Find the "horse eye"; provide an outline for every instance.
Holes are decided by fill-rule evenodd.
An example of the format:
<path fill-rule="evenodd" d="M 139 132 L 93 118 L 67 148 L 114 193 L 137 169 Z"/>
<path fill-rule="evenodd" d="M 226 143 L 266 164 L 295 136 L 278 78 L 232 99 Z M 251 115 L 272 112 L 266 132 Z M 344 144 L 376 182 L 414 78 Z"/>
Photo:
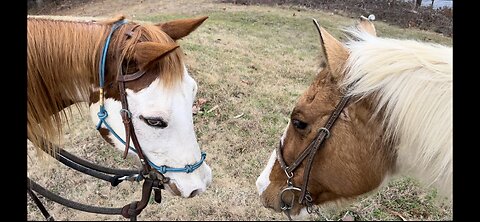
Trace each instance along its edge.
<path fill-rule="evenodd" d="M 140 115 L 139 117 L 148 125 L 154 127 L 160 128 L 164 128 L 168 126 L 168 123 L 163 120 L 162 118 L 147 118 Z"/>
<path fill-rule="evenodd" d="M 292 123 L 295 127 L 296 128 L 302 130 L 306 128 L 308 124 L 299 120 L 295 119 L 291 121 L 293 122 Z"/>

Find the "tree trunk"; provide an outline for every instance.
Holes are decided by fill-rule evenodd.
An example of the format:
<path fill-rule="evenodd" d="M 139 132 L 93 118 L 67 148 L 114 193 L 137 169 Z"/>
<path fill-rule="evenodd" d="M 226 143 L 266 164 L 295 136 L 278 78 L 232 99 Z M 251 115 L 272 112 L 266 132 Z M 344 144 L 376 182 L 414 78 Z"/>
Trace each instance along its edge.
<path fill-rule="evenodd" d="M 391 6 L 395 6 L 396 0 L 387 0 L 388 5 Z"/>
<path fill-rule="evenodd" d="M 415 0 L 415 7 L 414 8 L 416 9 L 421 6 L 422 0 Z"/>
<path fill-rule="evenodd" d="M 35 0 L 37 6 L 41 6 L 43 4 L 43 0 Z"/>

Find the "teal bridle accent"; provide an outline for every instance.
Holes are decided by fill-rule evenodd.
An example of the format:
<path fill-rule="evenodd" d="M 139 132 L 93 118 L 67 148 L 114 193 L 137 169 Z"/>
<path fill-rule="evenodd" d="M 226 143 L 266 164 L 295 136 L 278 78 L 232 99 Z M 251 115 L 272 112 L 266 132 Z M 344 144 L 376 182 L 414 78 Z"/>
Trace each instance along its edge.
<path fill-rule="evenodd" d="M 99 121 L 95 129 L 99 130 L 103 124 L 108 130 L 113 135 L 123 144 L 126 145 L 126 143 L 113 129 L 107 122 L 106 119 L 108 117 L 108 113 L 105 108 L 104 103 L 104 88 L 105 64 L 107 52 L 111 37 L 115 30 L 127 23 L 127 20 L 123 19 L 114 23 L 108 35 L 104 46 L 102 52 L 100 60 L 99 71 L 100 100 L 100 106 L 99 111 L 97 114 Z M 158 166 L 156 165 L 145 157 L 149 165 L 160 173 L 164 174 L 168 172 L 177 172 L 192 173 L 201 166 L 204 161 L 206 157 L 206 154 L 203 150 L 201 153 L 201 159 L 197 162 L 190 165 L 188 164 L 181 168 L 177 168 L 165 166 L 166 165 Z M 121 109 L 119 113 L 125 112 L 130 120 L 132 113 L 127 109 Z M 129 145 L 129 149 L 134 152 L 138 155 L 137 150 Z"/>

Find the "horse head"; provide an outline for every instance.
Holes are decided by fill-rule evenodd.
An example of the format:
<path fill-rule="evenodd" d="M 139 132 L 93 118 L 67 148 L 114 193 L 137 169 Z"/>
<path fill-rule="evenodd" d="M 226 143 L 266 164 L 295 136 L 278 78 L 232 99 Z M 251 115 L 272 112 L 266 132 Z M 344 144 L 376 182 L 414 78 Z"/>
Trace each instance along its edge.
<path fill-rule="evenodd" d="M 128 152 L 132 154 L 137 147 L 135 143 L 129 143 L 122 115 L 129 115 L 129 121 L 133 122 L 134 133 L 142 150 L 150 165 L 170 179 L 166 189 L 177 195 L 184 197 L 192 197 L 205 191 L 212 179 L 211 168 L 202 160 L 206 157 L 201 152 L 194 130 L 192 108 L 197 91 L 197 83 L 190 75 L 184 63 L 182 51 L 176 41 L 193 32 L 207 17 L 191 19 L 182 19 L 153 25 L 129 23 L 122 25 L 113 33 L 106 59 L 105 66 L 104 89 L 96 88 L 95 92 L 90 97 L 90 109 L 92 118 L 102 136 L 106 141 L 122 151 L 126 150 L 126 142 L 132 147 Z M 124 92 L 119 88 L 119 84 L 124 84 Z M 128 103 L 128 109 L 121 101 Z M 168 170 L 173 168 L 182 170 Z M 126 94 L 123 100 L 122 93 Z M 124 18 L 118 18 L 117 22 Z"/>
<path fill-rule="evenodd" d="M 433 46 L 411 41 L 384 39 L 377 37 L 375 28 L 369 20 L 362 19 L 356 28 L 350 30 L 353 39 L 345 45 L 336 39 L 324 29 L 316 25 L 320 35 L 321 56 L 325 59 L 321 62 L 321 70 L 313 82 L 297 101 L 290 116 L 290 120 L 280 140 L 278 148 L 273 151 L 265 168 L 256 181 L 257 188 L 264 206 L 279 212 L 283 211 L 289 215 L 302 217 L 311 212 L 312 206 L 331 201 L 350 199 L 369 192 L 379 187 L 389 175 L 399 171 L 406 172 L 413 169 L 423 175 L 432 175 L 430 182 L 451 182 L 451 139 L 451 126 L 448 121 L 451 107 L 451 86 L 448 77 L 451 73 L 450 49 L 437 45 Z M 434 69 L 424 69 L 425 65 L 405 56 L 414 54 L 417 49 L 419 56 L 428 56 L 424 53 L 436 50 L 429 61 L 439 66 Z M 429 129 L 444 129 L 447 133 L 442 132 L 442 142 L 431 140 Z M 431 98 L 429 94 L 442 95 L 436 99 L 445 103 L 433 102 L 424 102 Z M 442 170 L 427 171 L 429 164 L 437 166 Z M 418 127 L 411 126 L 415 120 Z M 404 90 L 407 83 L 410 91 Z M 420 110 L 429 114 L 419 114 Z"/>

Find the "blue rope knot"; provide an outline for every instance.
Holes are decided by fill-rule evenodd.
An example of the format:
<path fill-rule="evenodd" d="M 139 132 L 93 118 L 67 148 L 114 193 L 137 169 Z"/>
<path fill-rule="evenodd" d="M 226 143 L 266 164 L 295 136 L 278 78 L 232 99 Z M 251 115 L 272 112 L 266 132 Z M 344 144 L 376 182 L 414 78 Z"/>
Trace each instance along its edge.
<path fill-rule="evenodd" d="M 164 174 L 167 172 L 167 167 L 164 165 L 160 166 L 156 169 L 161 173 Z"/>
<path fill-rule="evenodd" d="M 96 127 L 96 128 L 98 131 L 101 127 L 102 123 L 106 123 L 105 120 L 108 116 L 108 112 L 102 107 L 104 106 L 102 106 L 97 114 L 98 118 L 99 118 L 99 122 Z"/>
<path fill-rule="evenodd" d="M 195 170 L 192 165 L 185 165 L 185 167 L 184 168 L 186 173 L 190 173 L 194 171 Z"/>
<path fill-rule="evenodd" d="M 188 164 L 181 168 L 179 168 L 169 167 L 165 165 L 159 166 L 155 165 L 154 163 L 149 160 L 147 160 L 150 165 L 151 166 L 159 172 L 163 174 L 164 174 L 167 172 L 179 172 L 192 173 L 202 165 L 206 157 L 206 154 L 203 150 L 201 153 L 201 159 L 197 162 L 193 164 Z"/>
<path fill-rule="evenodd" d="M 100 110 L 97 114 L 97 115 L 100 120 L 103 120 L 108 117 L 108 114 L 106 110 Z"/>

